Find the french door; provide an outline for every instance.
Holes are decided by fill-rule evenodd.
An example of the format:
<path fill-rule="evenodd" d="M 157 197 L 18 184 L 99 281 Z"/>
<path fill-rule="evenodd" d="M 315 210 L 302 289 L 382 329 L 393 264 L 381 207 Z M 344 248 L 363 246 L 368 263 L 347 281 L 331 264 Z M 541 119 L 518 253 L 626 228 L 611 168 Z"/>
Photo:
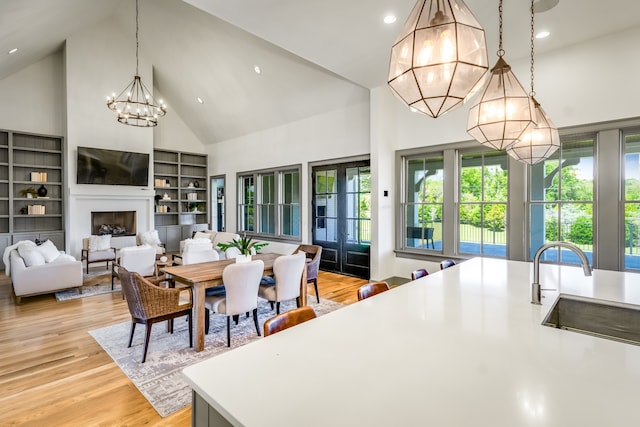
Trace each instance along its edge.
<path fill-rule="evenodd" d="M 313 219 L 313 244 L 323 246 L 320 267 L 324 270 L 370 279 L 370 269 L 371 217 L 371 178 L 369 161 L 356 162 L 313 167 Z"/>

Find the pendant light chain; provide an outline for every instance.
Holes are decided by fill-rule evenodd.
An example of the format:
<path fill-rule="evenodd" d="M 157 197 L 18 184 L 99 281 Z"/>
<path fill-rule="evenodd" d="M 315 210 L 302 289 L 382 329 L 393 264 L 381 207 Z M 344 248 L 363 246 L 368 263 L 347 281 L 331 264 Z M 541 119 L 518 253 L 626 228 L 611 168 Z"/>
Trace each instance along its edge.
<path fill-rule="evenodd" d="M 534 39 L 535 41 L 534 32 L 534 0 L 531 0 L 531 34 L 530 38 L 531 46 L 531 50 L 530 54 L 531 60 L 530 71 L 531 87 L 530 96 L 533 97 L 535 96 L 534 83 Z"/>
<path fill-rule="evenodd" d="M 138 0 L 136 0 L 136 75 L 139 75 L 139 66 L 138 51 L 139 47 L 138 34 L 139 30 L 138 19 Z"/>
<path fill-rule="evenodd" d="M 115 92 L 106 98 L 108 108 L 117 113 L 117 121 L 123 124 L 139 127 L 150 127 L 157 126 L 158 118 L 166 114 L 167 105 L 161 100 L 157 106 L 151 92 L 143 83 L 139 73 L 139 1 L 135 0 L 135 29 L 136 45 L 135 49 L 136 59 L 136 70 L 133 80 L 116 96 Z"/>
<path fill-rule="evenodd" d="M 503 1 L 499 0 L 499 48 L 497 54 L 499 57 L 503 57 L 505 53 L 504 49 L 503 48 L 503 36 L 502 38 L 503 30 Z"/>

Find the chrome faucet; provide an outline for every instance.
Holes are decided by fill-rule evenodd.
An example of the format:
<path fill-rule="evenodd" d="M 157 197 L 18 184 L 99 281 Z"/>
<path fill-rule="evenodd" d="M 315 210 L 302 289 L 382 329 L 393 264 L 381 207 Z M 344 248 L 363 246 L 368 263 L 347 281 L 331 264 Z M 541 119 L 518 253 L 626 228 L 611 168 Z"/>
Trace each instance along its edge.
<path fill-rule="evenodd" d="M 569 249 L 575 253 L 579 257 L 585 276 L 590 276 L 592 275 L 591 271 L 592 269 L 584 252 L 574 244 L 568 242 L 558 241 L 553 241 L 545 244 L 540 247 L 535 254 L 534 259 L 534 274 L 531 292 L 532 298 L 530 303 L 540 305 L 541 303 L 541 293 L 542 289 L 539 283 L 539 273 L 540 259 L 543 252 L 552 247 L 559 247 Z"/>

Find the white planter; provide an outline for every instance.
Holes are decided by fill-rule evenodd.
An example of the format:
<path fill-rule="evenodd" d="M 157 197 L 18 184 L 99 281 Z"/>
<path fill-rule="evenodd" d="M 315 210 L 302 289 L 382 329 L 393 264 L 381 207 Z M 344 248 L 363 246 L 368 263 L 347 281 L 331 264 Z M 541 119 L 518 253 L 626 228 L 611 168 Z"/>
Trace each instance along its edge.
<path fill-rule="evenodd" d="M 244 263 L 251 262 L 251 255 L 247 255 L 241 254 L 240 255 L 236 255 L 235 260 L 236 258 L 236 263 Z"/>

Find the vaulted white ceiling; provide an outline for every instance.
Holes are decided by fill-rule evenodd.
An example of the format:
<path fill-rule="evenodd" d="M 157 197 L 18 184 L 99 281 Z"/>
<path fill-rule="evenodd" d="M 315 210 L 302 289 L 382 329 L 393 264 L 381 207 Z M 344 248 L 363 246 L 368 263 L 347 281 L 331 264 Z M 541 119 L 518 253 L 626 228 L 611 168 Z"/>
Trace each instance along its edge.
<path fill-rule="evenodd" d="M 153 63 L 155 84 L 169 104 L 171 112 L 177 113 L 204 143 L 213 143 L 281 125 L 367 100 L 369 89 L 386 83 L 390 48 L 415 2 L 410 0 L 140 0 L 140 50 Z M 134 40 L 134 0 L 3 0 L 0 4 L 0 80 L 5 77 L 58 50 L 69 36 L 106 19 L 116 20 L 118 31 L 125 31 Z M 561 0 L 556 7 L 536 16 L 536 28 L 551 30 L 551 37 L 536 42 L 536 52 L 541 53 L 640 25 L 640 6 L 635 0 L 585 0 L 581 1 Z M 504 0 L 504 44 L 507 62 L 529 56 L 529 0 Z M 497 46 L 497 1 L 467 0 L 467 4 L 486 30 L 491 65 L 495 62 Z M 381 21 L 388 12 L 399 16 L 395 24 L 387 25 Z M 262 68 L 262 74 L 258 75 L 252 70 L 256 64 Z M 553 4 L 557 0 L 539 0 L 542 5 Z M 9 56 L 8 51 L 16 46 L 20 50 Z M 204 99 L 204 105 L 197 102 L 196 97 Z"/>

